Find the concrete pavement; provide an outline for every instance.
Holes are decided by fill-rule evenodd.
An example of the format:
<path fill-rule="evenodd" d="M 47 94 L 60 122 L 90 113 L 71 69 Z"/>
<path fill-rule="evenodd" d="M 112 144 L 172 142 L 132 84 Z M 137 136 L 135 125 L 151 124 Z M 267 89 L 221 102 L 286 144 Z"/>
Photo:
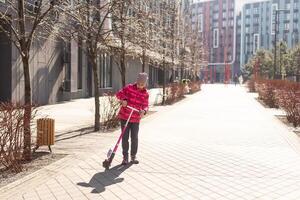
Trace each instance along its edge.
<path fill-rule="evenodd" d="M 142 124 L 139 137 L 140 143 L 138 156 L 141 164 L 122 168 L 116 165 L 121 161 L 120 150 L 111 170 L 105 172 L 101 166 L 107 150 L 115 141 L 119 132 L 107 134 L 92 133 L 84 136 L 58 142 L 54 148 L 57 153 L 70 153 L 67 157 L 25 178 L 0 189 L 0 199 L 116 199 L 218 199 L 222 200 L 253 199 L 279 199 L 296 200 L 300 199 L 300 146 L 299 139 L 284 125 L 254 99 L 254 95 L 247 93 L 245 89 L 241 87 L 218 85 L 205 85 L 200 93 L 193 95 L 173 106 L 161 107 L 158 112 L 145 119 Z"/>

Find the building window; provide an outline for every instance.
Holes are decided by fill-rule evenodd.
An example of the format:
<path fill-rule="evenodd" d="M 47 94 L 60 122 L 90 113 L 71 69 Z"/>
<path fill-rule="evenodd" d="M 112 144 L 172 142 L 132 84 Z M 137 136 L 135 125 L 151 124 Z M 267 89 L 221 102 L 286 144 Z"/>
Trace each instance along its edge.
<path fill-rule="evenodd" d="M 82 42 L 83 41 L 79 40 L 78 45 L 78 65 L 77 80 L 77 89 L 82 89 L 83 76 L 82 72 L 83 74 L 83 68 L 82 61 L 83 51 L 81 47 L 82 46 Z"/>
<path fill-rule="evenodd" d="M 253 9 L 253 14 L 259 14 L 259 8 L 257 7 Z"/>
<path fill-rule="evenodd" d="M 290 3 L 287 3 L 286 5 L 286 9 L 289 10 L 290 10 L 291 6 L 290 7 Z"/>
<path fill-rule="evenodd" d="M 250 15 L 250 9 L 246 9 L 246 15 Z"/>
<path fill-rule="evenodd" d="M 286 13 L 286 20 L 290 20 L 290 13 Z"/>
<path fill-rule="evenodd" d="M 71 41 L 69 40 L 63 42 L 63 61 L 65 68 L 64 74 L 65 72 L 64 81 L 64 91 L 69 92 L 71 91 L 71 58 Z"/>
<path fill-rule="evenodd" d="M 293 22 L 293 28 L 296 29 L 298 28 L 298 22 Z"/>
<path fill-rule="evenodd" d="M 259 26 L 257 25 L 253 27 L 253 31 L 254 33 L 258 33 L 259 31 Z"/>
<path fill-rule="evenodd" d="M 254 34 L 253 39 L 253 53 L 254 55 L 259 48 L 260 46 L 260 41 L 259 34 Z"/>
<path fill-rule="evenodd" d="M 246 27 L 245 30 L 246 33 L 250 33 L 250 28 L 248 27 Z"/>
<path fill-rule="evenodd" d="M 213 19 L 218 19 L 219 15 L 220 14 L 216 13 L 213 15 Z"/>
<path fill-rule="evenodd" d="M 226 27 L 227 25 L 226 21 L 227 23 L 226 19 L 225 21 L 224 19 L 222 25 L 223 23 L 223 27 Z"/>
<path fill-rule="evenodd" d="M 294 39 L 293 37 L 294 41 L 294 44 L 297 45 L 298 45 L 299 41 L 299 35 L 298 34 L 294 34 Z"/>
<path fill-rule="evenodd" d="M 288 38 L 288 34 L 285 33 L 283 36 L 284 43 L 285 41 L 287 44 Z"/>
<path fill-rule="evenodd" d="M 223 12 L 223 18 L 225 19 L 227 15 L 227 13 L 225 12 Z"/>
<path fill-rule="evenodd" d="M 246 24 L 250 24 L 250 18 L 246 18 L 245 20 Z"/>
<path fill-rule="evenodd" d="M 100 88 L 105 88 L 112 87 L 112 56 L 109 55 L 105 53 L 105 54 L 100 55 L 99 61 L 100 65 Z"/>
<path fill-rule="evenodd" d="M 203 8 L 202 7 L 198 7 L 198 12 L 201 13 L 203 12 Z"/>
<path fill-rule="evenodd" d="M 219 46 L 219 29 L 214 29 L 213 32 L 213 48 L 218 48 Z"/>
<path fill-rule="evenodd" d="M 259 23 L 260 19 L 259 21 L 260 18 L 259 17 L 255 17 L 254 19 L 254 23 Z"/>
<path fill-rule="evenodd" d="M 202 32 L 203 32 L 203 14 L 200 14 L 199 17 L 199 25 L 198 23 L 199 27 L 199 31 Z"/>
<path fill-rule="evenodd" d="M 218 11 L 219 9 L 219 7 L 217 3 L 215 6 L 214 4 L 214 11 Z"/>
<path fill-rule="evenodd" d="M 290 25 L 289 23 L 285 23 L 284 25 L 285 31 L 289 31 Z"/>
<path fill-rule="evenodd" d="M 275 34 L 276 26 L 275 28 L 276 16 L 276 11 L 278 8 L 278 4 L 272 4 L 271 15 L 271 34 Z"/>
<path fill-rule="evenodd" d="M 218 22 L 214 22 L 213 25 L 213 27 L 218 27 Z"/>

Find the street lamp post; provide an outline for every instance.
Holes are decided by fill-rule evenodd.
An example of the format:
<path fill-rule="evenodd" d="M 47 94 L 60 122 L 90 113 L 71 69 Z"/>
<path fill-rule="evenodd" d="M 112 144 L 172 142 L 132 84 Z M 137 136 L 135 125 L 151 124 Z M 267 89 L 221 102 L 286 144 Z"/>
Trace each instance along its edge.
<path fill-rule="evenodd" d="M 279 27 L 279 13 L 283 11 L 286 11 L 286 9 L 279 9 L 275 10 L 275 32 L 274 41 L 275 39 L 274 43 L 275 47 L 274 45 L 274 64 L 273 69 L 274 67 L 273 72 L 274 70 L 273 75 L 273 79 L 277 78 L 276 77 L 277 63 L 277 34 Z"/>

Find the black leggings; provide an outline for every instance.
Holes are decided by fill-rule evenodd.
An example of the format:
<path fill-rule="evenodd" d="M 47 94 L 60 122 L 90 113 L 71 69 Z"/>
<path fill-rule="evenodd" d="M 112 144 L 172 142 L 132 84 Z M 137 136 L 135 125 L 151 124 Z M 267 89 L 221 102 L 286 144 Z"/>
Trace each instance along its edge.
<path fill-rule="evenodd" d="M 131 151 L 130 155 L 133 157 L 135 157 L 137 153 L 138 147 L 138 137 L 139 127 L 139 123 L 133 123 L 129 122 L 125 132 L 123 136 L 122 141 L 123 154 L 124 158 L 128 158 L 129 144 L 129 133 L 131 137 Z M 121 127 L 123 131 L 124 125 L 125 127 L 126 122 L 125 120 L 121 120 Z"/>

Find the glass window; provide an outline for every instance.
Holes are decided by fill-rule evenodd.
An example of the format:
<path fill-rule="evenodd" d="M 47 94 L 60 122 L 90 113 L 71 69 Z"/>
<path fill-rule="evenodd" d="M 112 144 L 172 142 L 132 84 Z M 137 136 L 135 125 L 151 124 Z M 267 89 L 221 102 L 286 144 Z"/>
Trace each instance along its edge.
<path fill-rule="evenodd" d="M 100 88 L 105 88 L 112 87 L 112 56 L 109 55 L 105 53 L 105 54 L 100 55 L 99 63 L 100 65 Z"/>
<path fill-rule="evenodd" d="M 245 30 L 246 33 L 250 33 L 250 28 L 248 27 L 246 27 Z"/>
<path fill-rule="evenodd" d="M 224 20 L 223 21 L 223 27 L 226 27 L 227 25 L 226 21 L 227 22 L 228 21 Z"/>
<path fill-rule="evenodd" d="M 289 23 L 285 23 L 285 25 L 284 26 L 286 31 L 288 31 L 290 27 L 290 24 Z"/>
<path fill-rule="evenodd" d="M 218 48 L 219 46 L 219 29 L 214 29 L 213 32 L 213 48 Z"/>
<path fill-rule="evenodd" d="M 200 14 L 199 17 L 199 25 L 198 23 L 199 27 L 199 31 L 202 32 L 203 32 L 203 14 Z"/>
<path fill-rule="evenodd" d="M 213 25 L 213 27 L 218 27 L 218 22 L 214 22 Z"/>
<path fill-rule="evenodd" d="M 83 68 L 82 61 L 83 51 L 81 47 L 82 43 L 81 39 L 80 41 L 79 39 L 78 46 L 78 65 L 77 80 L 77 89 L 82 89 L 82 84 L 83 76 L 82 78 L 83 74 L 82 74 L 83 72 Z"/>
<path fill-rule="evenodd" d="M 213 18 L 216 19 L 218 19 L 219 15 L 218 13 L 215 13 Z"/>
<path fill-rule="evenodd" d="M 246 20 L 245 18 L 246 24 L 250 24 L 250 18 L 246 18 Z"/>
<path fill-rule="evenodd" d="M 223 18 L 226 18 L 227 14 L 226 12 L 223 12 Z"/>
<path fill-rule="evenodd" d="M 250 9 L 246 9 L 246 15 L 250 15 Z"/>

